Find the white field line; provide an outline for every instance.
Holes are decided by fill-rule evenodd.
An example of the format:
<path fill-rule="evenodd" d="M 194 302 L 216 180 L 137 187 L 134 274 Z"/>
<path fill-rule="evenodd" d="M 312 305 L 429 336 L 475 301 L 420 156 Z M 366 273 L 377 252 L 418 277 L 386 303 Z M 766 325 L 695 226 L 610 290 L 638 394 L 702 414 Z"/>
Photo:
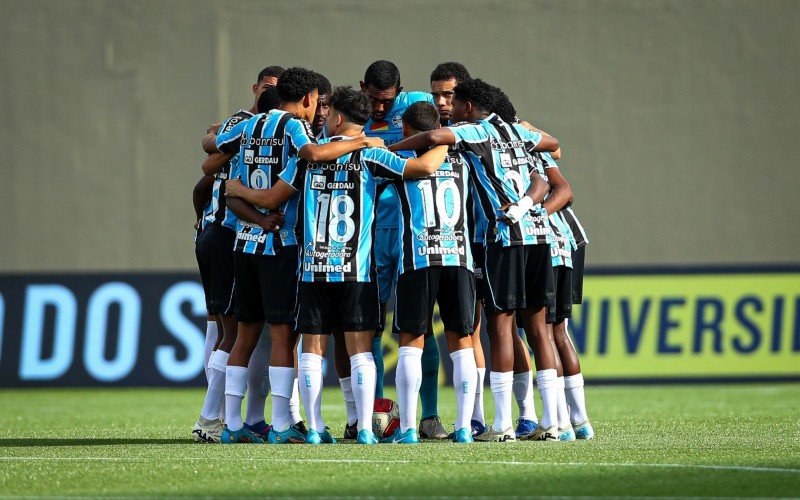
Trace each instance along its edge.
<path fill-rule="evenodd" d="M 800 469 L 772 467 L 766 467 L 731 465 L 652 463 L 566 462 L 556 462 L 548 465 L 579 467 L 591 466 L 606 467 L 630 467 L 692 469 L 719 471 L 732 471 L 777 473 L 800 474 Z M 302 458 L 279 458 L 271 457 L 267 458 L 251 457 L 215 457 L 214 460 L 224 461 L 280 463 L 333 463 L 356 464 L 362 463 L 383 465 L 390 464 L 419 464 L 419 461 L 398 459 L 391 460 Z M 41 457 L 19 456 L 0 456 L 0 461 L 103 461 L 134 462 L 179 461 L 194 462 L 199 461 L 208 462 L 210 457 Z M 546 464 L 537 462 L 497 461 L 437 461 L 437 464 L 460 465 L 468 465 L 532 466 L 539 467 Z"/>

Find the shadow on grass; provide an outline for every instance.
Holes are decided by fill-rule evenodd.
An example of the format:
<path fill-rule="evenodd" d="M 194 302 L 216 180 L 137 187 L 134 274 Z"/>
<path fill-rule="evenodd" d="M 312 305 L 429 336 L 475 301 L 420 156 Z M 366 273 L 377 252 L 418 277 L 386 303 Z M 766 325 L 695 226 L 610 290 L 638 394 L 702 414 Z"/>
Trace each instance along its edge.
<path fill-rule="evenodd" d="M 66 438 L 62 439 L 56 438 L 20 438 L 18 439 L 0 439 L 0 448 L 25 447 L 42 447 L 65 446 L 96 446 L 119 445 L 142 445 L 187 444 L 195 442 L 190 439 L 163 439 L 133 438 L 82 438 L 70 439 Z"/>

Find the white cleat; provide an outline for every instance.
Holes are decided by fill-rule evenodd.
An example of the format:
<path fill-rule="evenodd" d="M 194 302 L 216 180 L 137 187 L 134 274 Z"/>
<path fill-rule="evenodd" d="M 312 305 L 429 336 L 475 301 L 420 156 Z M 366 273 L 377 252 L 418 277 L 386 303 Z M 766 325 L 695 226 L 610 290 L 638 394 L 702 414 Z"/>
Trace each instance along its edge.
<path fill-rule="evenodd" d="M 529 439 L 537 441 L 555 441 L 559 440 L 559 434 L 558 430 L 556 426 L 552 426 L 546 429 L 540 426 L 530 435 Z"/>
<path fill-rule="evenodd" d="M 201 416 L 196 423 L 192 430 L 192 435 L 195 441 L 199 443 L 220 443 L 222 431 L 224 427 L 222 421 L 219 419 L 207 419 Z"/>
<path fill-rule="evenodd" d="M 488 426 L 484 432 L 478 435 L 474 436 L 474 441 L 479 442 L 505 442 L 516 441 L 515 431 L 512 426 L 502 431 L 494 431 L 492 427 Z"/>

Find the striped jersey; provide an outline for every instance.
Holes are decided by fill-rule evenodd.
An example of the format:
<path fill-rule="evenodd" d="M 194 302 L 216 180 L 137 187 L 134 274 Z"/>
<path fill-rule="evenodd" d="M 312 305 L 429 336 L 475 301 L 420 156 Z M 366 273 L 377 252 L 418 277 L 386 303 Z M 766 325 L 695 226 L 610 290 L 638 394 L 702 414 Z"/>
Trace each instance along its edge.
<path fill-rule="evenodd" d="M 377 177 L 395 180 L 401 179 L 407 160 L 384 149 L 374 148 L 365 148 L 343 156 L 332 162 L 311 163 L 294 157 L 279 177 L 301 194 L 302 225 L 299 232 L 303 248 L 301 258 L 302 263 L 301 278 L 302 282 L 371 282 L 372 253 L 376 208 Z M 349 137 L 338 136 L 321 142 L 349 140 Z"/>
<path fill-rule="evenodd" d="M 590 243 L 586 232 L 575 214 L 570 202 L 566 207 L 559 211 L 559 213 L 567 225 L 573 235 L 573 238 L 577 247 L 582 247 Z M 559 168 L 555 161 L 549 153 L 541 153 L 540 157 L 543 163 L 546 172 L 548 168 Z"/>
<path fill-rule="evenodd" d="M 561 214 L 561 210 L 549 215 L 549 220 L 553 236 L 551 243 L 551 258 L 553 267 L 562 266 L 572 268 L 572 253 L 577 247 L 572 231 Z M 547 174 L 548 170 L 560 168 L 549 153 L 539 152 L 533 152 L 532 155 L 537 166 L 542 168 L 544 178 L 549 181 Z"/>
<path fill-rule="evenodd" d="M 469 166 L 458 152 L 451 149 L 445 161 L 434 173 L 425 177 L 394 182 L 399 196 L 402 219 L 399 233 L 402 241 L 398 273 L 436 266 L 460 266 L 473 270 L 473 264 L 467 220 L 467 205 Z M 402 155 L 414 156 L 414 152 L 403 152 Z"/>
<path fill-rule="evenodd" d="M 300 149 L 306 145 L 316 143 L 308 123 L 292 114 L 281 110 L 273 110 L 268 113 L 256 115 L 246 122 L 243 128 L 238 160 L 230 177 L 240 179 L 244 186 L 259 189 L 269 189 L 278 181 L 279 175 L 287 166 L 290 159 L 295 158 Z M 235 250 L 243 253 L 259 255 L 275 255 L 276 247 L 294 245 L 298 243 L 294 228 L 298 221 L 298 196 L 293 196 L 277 208 L 284 213 L 284 222 L 278 234 L 264 231 L 260 225 L 238 220 Z M 265 214 L 270 213 L 266 208 L 255 206 L 256 209 Z"/>
<path fill-rule="evenodd" d="M 402 116 L 410 104 L 422 101 L 433 103 L 433 99 L 430 93 L 424 92 L 399 92 L 396 97 L 392 107 L 381 121 L 376 121 L 370 116 L 364 127 L 365 135 L 369 137 L 381 137 L 387 146 L 403 140 L 402 125 Z M 378 228 L 398 228 L 400 224 L 399 203 L 396 190 L 392 187 L 387 187 L 381 191 L 378 206 Z"/>
<path fill-rule="evenodd" d="M 228 164 L 224 166 L 222 170 L 215 175 L 214 180 L 210 205 L 203 218 L 204 223 L 217 223 L 233 230 L 237 230 L 237 217 L 233 212 L 227 209 L 225 194 L 225 182 L 228 178 L 232 167 L 238 160 L 238 155 L 242 131 L 246 122 L 254 115 L 247 110 L 240 110 L 224 121 L 220 126 L 216 141 L 217 147 L 222 153 L 234 155 Z"/>
<path fill-rule="evenodd" d="M 487 222 L 485 243 L 500 241 L 503 246 L 549 244 L 552 237 L 547 218 L 540 205 L 535 206 L 516 223 L 510 225 L 497 219 L 502 215 L 500 207 L 507 203 L 516 203 L 525 193 L 530 185 L 532 160 L 525 148 L 526 142 L 538 144 L 542 134 L 525 130 L 517 130 L 493 114 L 475 123 L 461 123 L 448 127 L 456 137 L 455 147 L 465 153 L 473 167 L 470 171 L 476 187 L 477 200 L 481 205 Z"/>

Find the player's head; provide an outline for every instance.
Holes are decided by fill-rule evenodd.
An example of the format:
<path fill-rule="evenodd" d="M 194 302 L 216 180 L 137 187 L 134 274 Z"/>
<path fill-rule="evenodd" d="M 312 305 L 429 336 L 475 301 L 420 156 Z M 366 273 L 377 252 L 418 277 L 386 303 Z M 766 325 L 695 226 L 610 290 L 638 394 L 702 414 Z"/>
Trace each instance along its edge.
<path fill-rule="evenodd" d="M 430 84 L 431 92 L 434 102 L 443 121 L 451 120 L 452 102 L 453 92 L 456 85 L 470 78 L 470 75 L 465 66 L 457 62 L 445 62 L 439 64 L 433 71 L 430 76 Z"/>
<path fill-rule="evenodd" d="M 474 121 L 483 117 L 489 114 L 493 111 L 496 98 L 497 98 L 497 88 L 487 83 L 480 79 L 467 79 L 456 86 L 454 90 L 454 95 L 452 101 L 452 117 L 454 121 Z"/>
<path fill-rule="evenodd" d="M 440 127 L 440 116 L 435 106 L 425 101 L 419 101 L 409 106 L 402 115 L 403 129 L 403 133 L 404 137 L 409 137 L 418 133 L 433 130 Z"/>
<path fill-rule="evenodd" d="M 319 74 L 318 96 L 318 100 L 313 122 L 311 123 L 314 134 L 318 134 L 321 131 L 329 112 L 330 100 L 332 90 L 329 80 L 323 75 Z"/>
<path fill-rule="evenodd" d="M 516 115 L 516 111 L 507 94 L 497 87 L 496 92 L 496 96 L 494 105 L 492 112 L 496 114 L 504 121 L 508 123 L 513 123 L 517 121 Z"/>
<path fill-rule="evenodd" d="M 374 120 L 379 121 L 384 119 L 386 115 L 392 108 L 395 100 L 397 96 L 402 90 L 399 70 L 395 64 L 389 61 L 383 60 L 379 60 L 372 63 L 367 69 L 364 76 L 364 80 L 360 82 L 361 90 L 368 96 L 371 107 L 371 115 Z"/>
<path fill-rule="evenodd" d="M 282 107 L 288 105 L 292 107 L 292 112 L 301 118 L 309 122 L 313 120 L 316 111 L 318 96 L 319 74 L 306 68 L 296 67 L 286 69 L 279 79 L 276 88 Z"/>
<path fill-rule="evenodd" d="M 270 86 L 265 89 L 260 95 L 257 101 L 257 109 L 258 113 L 267 113 L 270 111 L 279 107 L 280 103 L 276 87 Z"/>
<path fill-rule="evenodd" d="M 256 83 L 253 85 L 252 90 L 257 100 L 261 93 L 268 87 L 273 87 L 277 84 L 278 80 L 284 71 L 284 68 L 277 66 L 268 66 L 260 71 L 257 77 Z"/>
<path fill-rule="evenodd" d="M 337 135 L 346 129 L 354 126 L 361 127 L 366 123 L 370 115 L 370 105 L 369 100 L 365 94 L 356 90 L 349 86 L 339 86 L 332 92 L 330 100 L 330 110 L 325 125 L 329 136 Z"/>

